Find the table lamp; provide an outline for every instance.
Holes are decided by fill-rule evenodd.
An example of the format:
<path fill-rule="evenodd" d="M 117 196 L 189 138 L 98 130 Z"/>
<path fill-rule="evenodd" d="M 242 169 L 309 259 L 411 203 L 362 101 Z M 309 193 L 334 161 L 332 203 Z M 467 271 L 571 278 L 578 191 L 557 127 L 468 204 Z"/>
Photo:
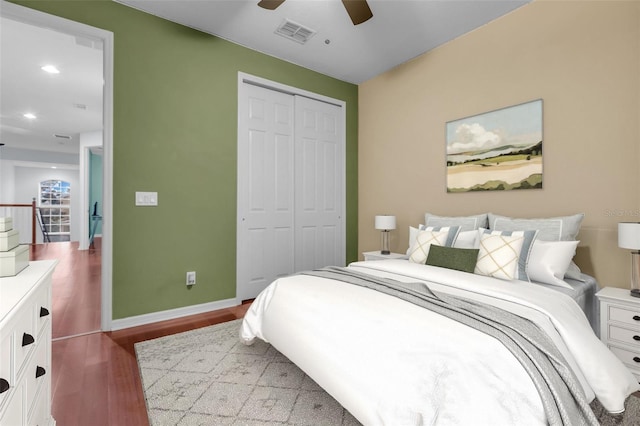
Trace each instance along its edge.
<path fill-rule="evenodd" d="M 396 229 L 396 217 L 389 215 L 376 215 L 375 218 L 375 228 L 382 231 L 382 245 L 381 254 L 386 255 L 390 255 L 389 242 L 389 231 Z"/>
<path fill-rule="evenodd" d="M 618 224 L 618 247 L 634 250 L 631 253 L 632 256 L 631 285 L 630 295 L 636 297 L 640 297 L 640 223 L 636 222 L 624 222 Z"/>

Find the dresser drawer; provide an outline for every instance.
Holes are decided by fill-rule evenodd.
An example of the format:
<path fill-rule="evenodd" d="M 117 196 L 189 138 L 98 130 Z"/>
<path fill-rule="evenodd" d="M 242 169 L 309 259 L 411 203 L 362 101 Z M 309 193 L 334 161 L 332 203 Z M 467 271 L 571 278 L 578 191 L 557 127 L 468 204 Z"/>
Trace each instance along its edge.
<path fill-rule="evenodd" d="M 15 384 L 12 369 L 12 333 L 4 333 L 0 330 L 0 378 L 3 382 L 0 385 L 2 390 L 8 385 L 12 388 Z M 11 388 L 0 393 L 0 410 L 4 404 L 6 398 L 11 392 Z"/>
<path fill-rule="evenodd" d="M 612 325 L 609 325 L 609 340 L 611 340 L 626 344 L 632 346 L 637 347 L 639 353 L 640 351 L 640 330 L 635 330 L 637 331 L 627 329 Z"/>
<path fill-rule="evenodd" d="M 27 412 L 30 413 L 35 402 L 35 398 L 43 384 L 48 378 L 51 372 L 48 360 L 48 346 L 43 342 L 37 346 L 35 355 L 31 359 L 25 373 L 26 387 L 26 404 Z"/>
<path fill-rule="evenodd" d="M 40 287 L 34 296 L 33 306 L 34 322 L 36 329 L 36 335 L 40 335 L 42 333 L 44 325 L 51 319 L 51 306 L 50 287 L 46 285 Z"/>
<path fill-rule="evenodd" d="M 49 403 L 48 405 L 49 398 L 48 393 L 44 387 L 41 387 L 34 406 L 31 411 L 28 415 L 28 419 L 27 426 L 45 426 L 50 424 L 50 417 L 48 412 L 49 408 Z"/>
<path fill-rule="evenodd" d="M 610 350 L 626 365 L 635 370 L 640 370 L 640 351 L 633 351 L 625 349 L 620 348 L 615 346 L 609 346 Z"/>
<path fill-rule="evenodd" d="M 22 383 L 15 388 L 13 393 L 11 394 L 4 411 L 0 411 L 0 425 L 22 425 L 26 417 L 24 402 L 24 384 Z"/>
<path fill-rule="evenodd" d="M 17 380 L 22 373 L 25 366 L 25 362 L 31 353 L 35 349 L 36 343 L 36 332 L 34 323 L 33 304 L 33 300 L 31 300 L 28 307 L 18 312 L 13 323 L 14 370 L 14 376 Z"/>
<path fill-rule="evenodd" d="M 640 312 L 631 308 L 625 308 L 618 306 L 609 306 L 608 315 L 608 320 L 614 321 L 628 325 L 636 329 L 640 330 Z"/>

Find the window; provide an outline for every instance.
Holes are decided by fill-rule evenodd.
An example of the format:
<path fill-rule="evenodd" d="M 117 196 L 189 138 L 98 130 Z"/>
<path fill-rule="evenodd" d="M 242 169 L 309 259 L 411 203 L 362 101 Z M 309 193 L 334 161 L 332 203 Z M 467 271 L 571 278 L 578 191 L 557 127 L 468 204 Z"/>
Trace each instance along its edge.
<path fill-rule="evenodd" d="M 71 198 L 70 183 L 58 180 L 47 180 L 40 183 L 39 196 L 39 206 L 42 219 L 42 223 L 49 235 L 70 236 L 70 205 Z"/>

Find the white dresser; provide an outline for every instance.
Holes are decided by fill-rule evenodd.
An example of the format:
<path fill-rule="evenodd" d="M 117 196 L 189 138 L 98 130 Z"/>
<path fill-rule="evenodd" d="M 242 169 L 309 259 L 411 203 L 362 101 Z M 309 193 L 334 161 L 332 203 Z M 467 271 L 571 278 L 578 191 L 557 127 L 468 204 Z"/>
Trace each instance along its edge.
<path fill-rule="evenodd" d="M 0 426 L 20 426 L 24 425 L 51 426 L 56 424 L 51 414 L 51 290 L 52 274 L 57 264 L 57 260 L 31 261 L 28 266 L 14 277 L 0 278 Z"/>
<path fill-rule="evenodd" d="M 628 289 L 606 287 L 598 292 L 597 296 L 600 302 L 600 338 L 609 348 L 630 370 L 640 383 L 640 298 L 630 296 Z"/>

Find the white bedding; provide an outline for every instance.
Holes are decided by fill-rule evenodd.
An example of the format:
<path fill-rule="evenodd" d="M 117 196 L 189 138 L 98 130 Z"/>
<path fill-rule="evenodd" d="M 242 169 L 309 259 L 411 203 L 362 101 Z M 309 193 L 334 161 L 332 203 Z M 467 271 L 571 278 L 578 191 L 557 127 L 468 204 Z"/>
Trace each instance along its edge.
<path fill-rule="evenodd" d="M 366 288 L 314 276 L 298 275 L 277 280 L 258 296 L 245 316 L 240 337 L 249 344 L 257 337 L 270 343 L 303 370 L 365 425 L 473 424 L 478 425 L 539 425 L 547 423 L 540 398 L 530 378 L 521 365 L 502 344 L 487 335 L 413 304 Z M 622 412 L 627 395 L 640 388 L 631 374 L 622 364 L 594 335 L 584 314 L 571 298 L 543 287 L 521 282 L 512 282 L 440 268 L 414 264 L 400 259 L 351 263 L 358 271 L 405 281 L 426 281 L 432 290 L 479 300 L 531 319 L 548 333 L 563 353 L 579 379 L 588 400 L 596 396 L 609 412 Z"/>

